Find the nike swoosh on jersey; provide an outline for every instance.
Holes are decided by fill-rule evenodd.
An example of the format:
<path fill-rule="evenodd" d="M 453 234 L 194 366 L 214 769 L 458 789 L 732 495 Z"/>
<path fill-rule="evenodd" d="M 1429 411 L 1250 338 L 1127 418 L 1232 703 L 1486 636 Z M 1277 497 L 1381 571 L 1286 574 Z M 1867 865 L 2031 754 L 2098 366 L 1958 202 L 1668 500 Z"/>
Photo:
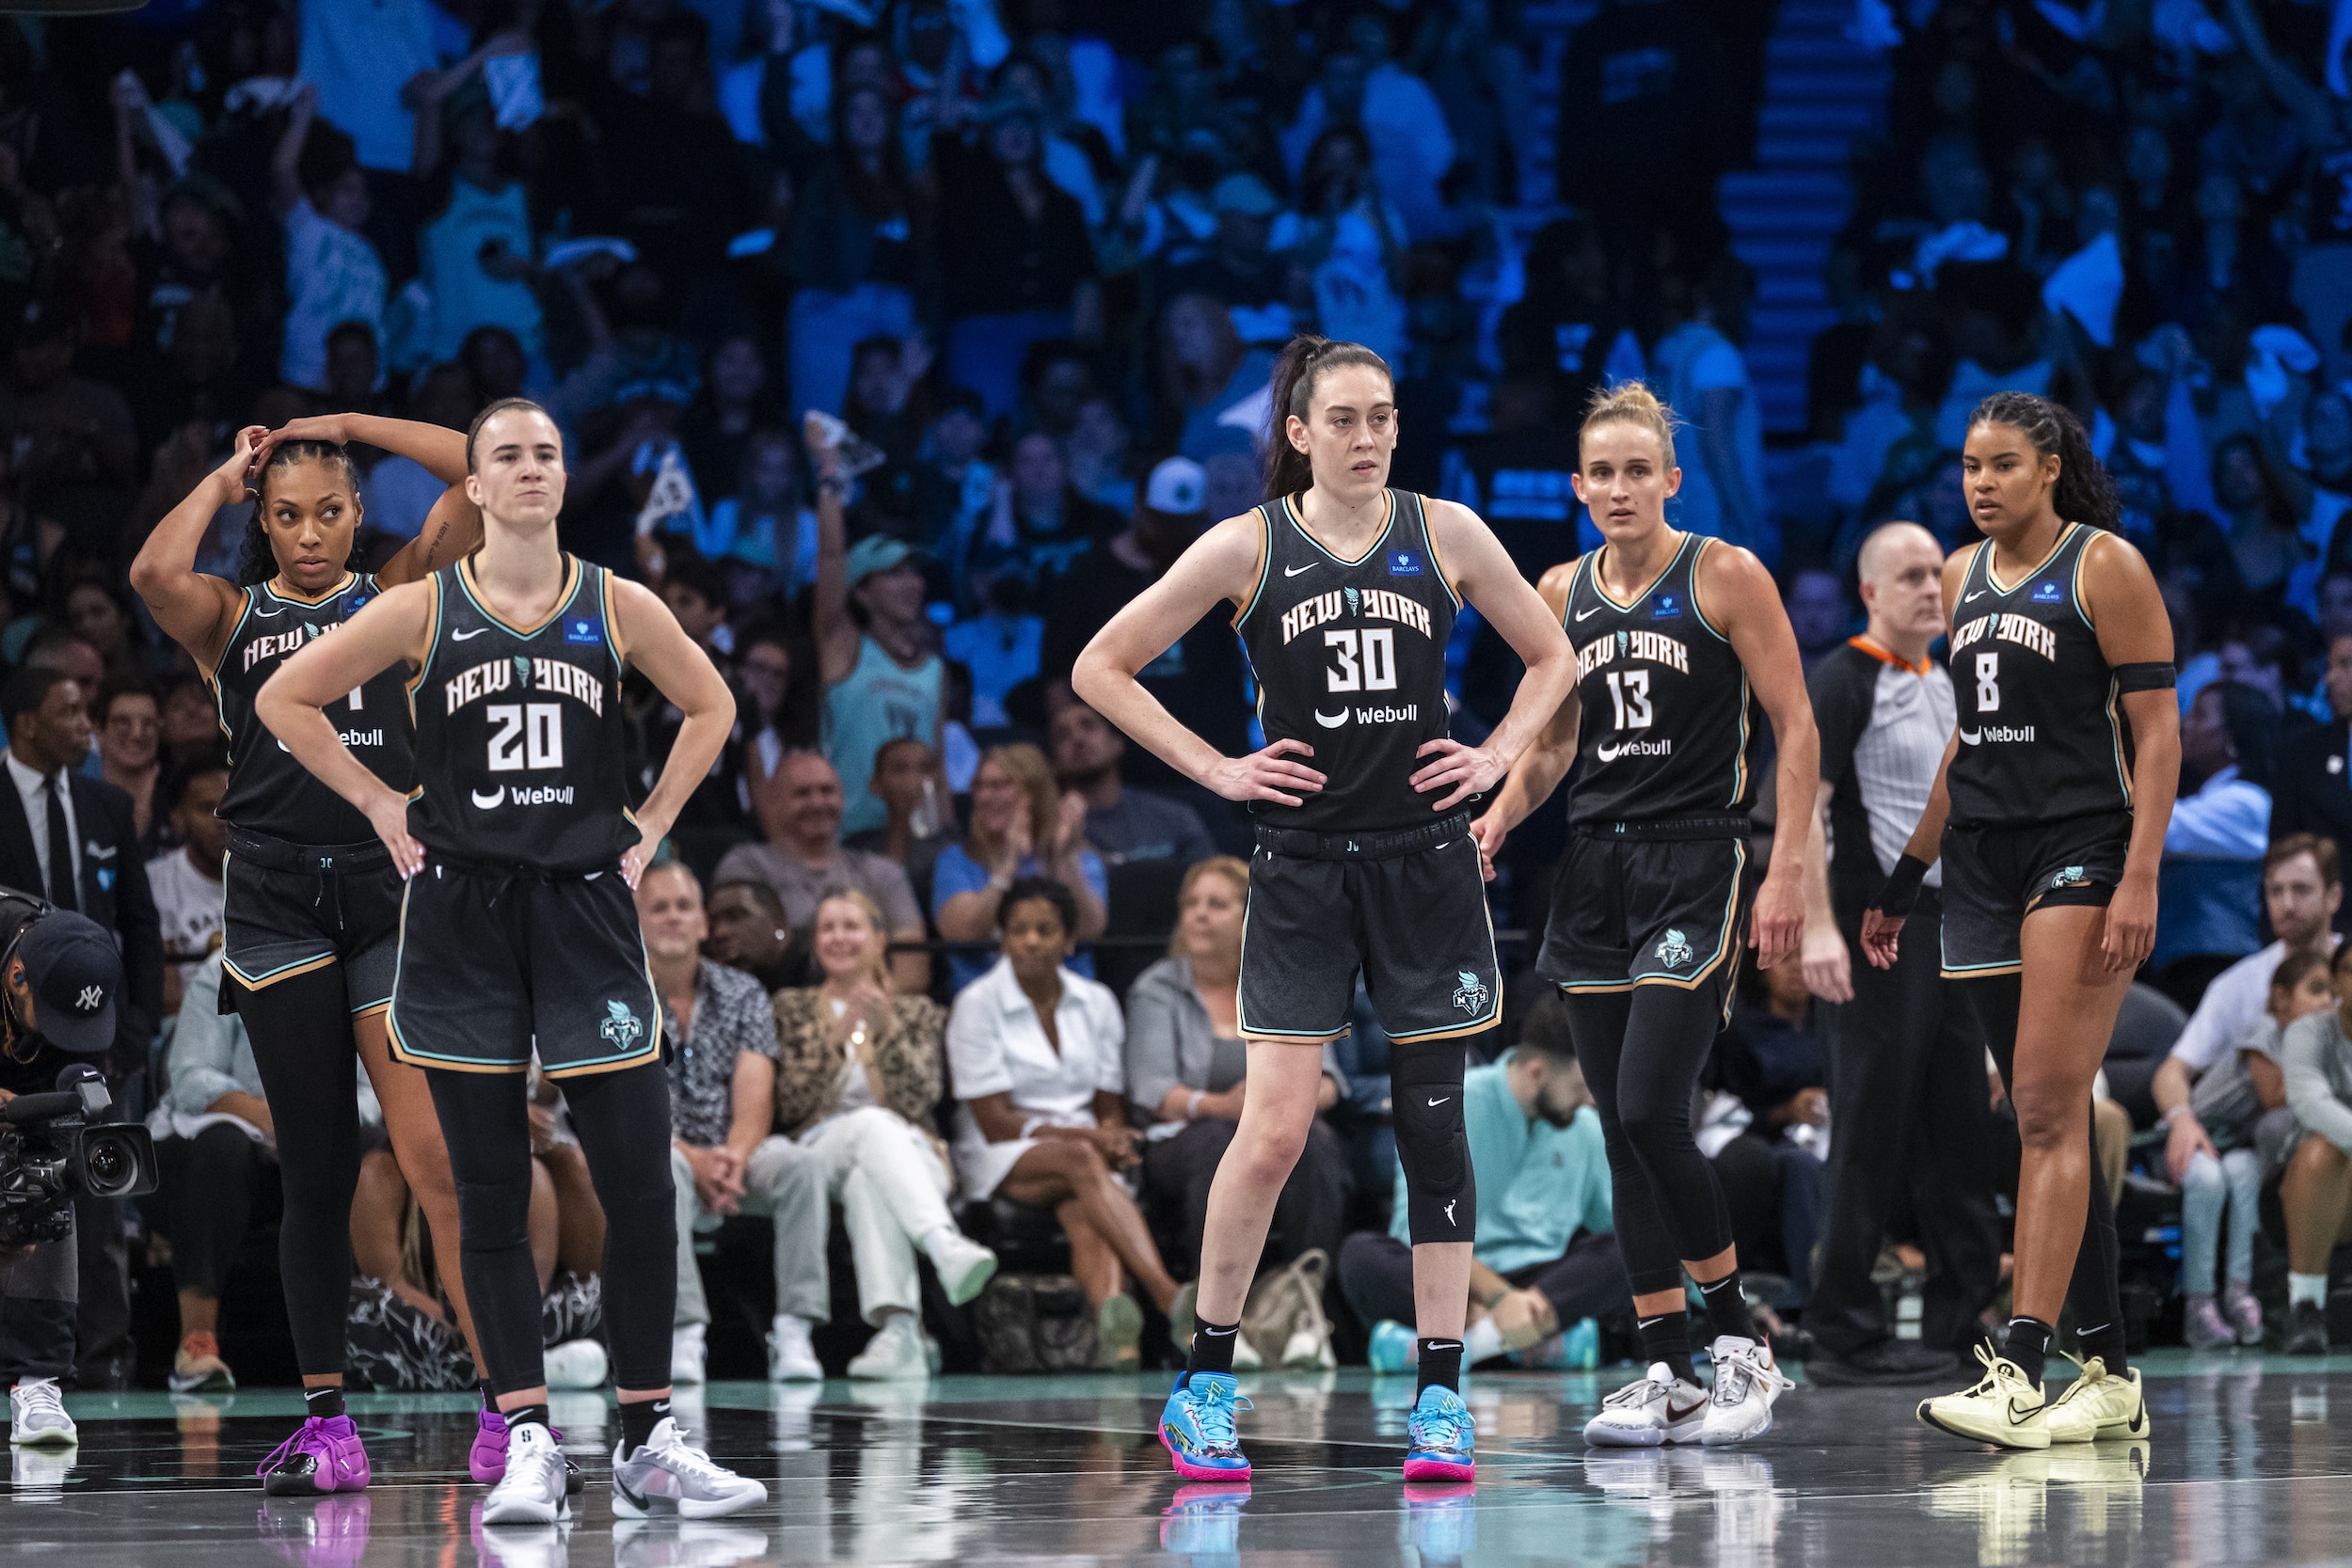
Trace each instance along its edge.
<path fill-rule="evenodd" d="M 1347 709 L 1343 708 L 1337 716 L 1326 716 L 1318 709 L 1314 711 L 1314 717 L 1319 724 L 1327 728 L 1337 728 L 1343 726 L 1348 722 L 1350 715 Z"/>
<path fill-rule="evenodd" d="M 1293 568 L 1285 568 L 1284 573 L 1286 578 L 1294 577 L 1313 569 L 1319 562 L 1310 562 L 1306 565 Z"/>
<path fill-rule="evenodd" d="M 1963 595 L 1963 603 L 1971 602 L 1985 595 L 1990 590 L 1979 590 L 1975 593 Z"/>
<path fill-rule="evenodd" d="M 1963 743 L 1970 746 L 1975 746 L 1980 744 L 1980 732 L 1973 733 L 1962 729 L 1956 731 L 1959 739 Z"/>
<path fill-rule="evenodd" d="M 1600 611 L 1603 607 L 1594 607 L 1584 611 L 1576 613 L 1573 618 L 1576 622 L 1581 622 Z"/>
<path fill-rule="evenodd" d="M 257 605 L 252 612 L 258 618 L 273 618 L 282 613 L 285 607 L 281 605 L 277 608 L 265 610 L 261 608 Z"/>
<path fill-rule="evenodd" d="M 464 630 L 453 629 L 450 634 L 452 641 L 464 641 L 485 633 L 491 628 L 485 627 L 479 627 Z"/>

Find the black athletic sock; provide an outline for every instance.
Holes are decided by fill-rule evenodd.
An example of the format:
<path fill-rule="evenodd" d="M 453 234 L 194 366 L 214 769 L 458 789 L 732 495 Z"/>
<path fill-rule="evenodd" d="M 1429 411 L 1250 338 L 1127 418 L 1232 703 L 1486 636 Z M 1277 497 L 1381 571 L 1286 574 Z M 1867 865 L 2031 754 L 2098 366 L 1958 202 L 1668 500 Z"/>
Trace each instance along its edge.
<path fill-rule="evenodd" d="M 497 1408 L 494 1393 L 486 1378 L 478 1381 L 478 1388 L 483 1409 L 495 1412 Z"/>
<path fill-rule="evenodd" d="M 2123 1323 L 2118 1321 L 2095 1327 L 2077 1329 L 2078 1345 L 2086 1361 L 2094 1357 L 2102 1359 L 2106 1375 L 2121 1377 L 2128 1372 L 2126 1337 Z"/>
<path fill-rule="evenodd" d="M 534 1403 L 514 1408 L 503 1413 L 510 1434 L 519 1426 L 528 1423 L 534 1423 L 546 1428 L 549 1425 L 548 1407 L 544 1403 Z"/>
<path fill-rule="evenodd" d="M 1433 1386 L 1458 1393 L 1464 1347 L 1462 1339 L 1418 1338 L 1416 1343 L 1418 1382 L 1415 1399 Z"/>
<path fill-rule="evenodd" d="M 1695 1385 L 1696 1379 L 1688 1336 L 1689 1313 L 1685 1310 L 1677 1310 L 1636 1321 L 1645 1364 L 1664 1363 L 1673 1377 Z"/>
<path fill-rule="evenodd" d="M 1730 1336 L 1756 1339 L 1754 1319 L 1746 1303 L 1740 1270 L 1736 1269 L 1717 1281 L 1701 1285 L 1700 1289 L 1707 1309 L 1708 1323 L 1715 1337 Z"/>
<path fill-rule="evenodd" d="M 2029 1317 L 2016 1317 L 2010 1321 L 2004 1349 L 2005 1357 L 2018 1367 L 2029 1381 L 2038 1385 L 2043 1381 L 2049 1346 L 2054 1334 L 2053 1325 Z"/>
<path fill-rule="evenodd" d="M 624 1453 L 630 1454 L 649 1441 L 660 1420 L 672 1415 L 672 1402 L 668 1396 L 651 1401 L 623 1402 L 618 1405 L 622 1426 Z"/>
<path fill-rule="evenodd" d="M 306 1416 L 316 1418 L 329 1418 L 345 1415 L 344 1391 L 340 1385 L 305 1389 Z"/>
<path fill-rule="evenodd" d="M 1197 1318 L 1186 1365 L 1186 1371 L 1232 1374 L 1239 1324 L 1216 1324 L 1203 1318 Z"/>

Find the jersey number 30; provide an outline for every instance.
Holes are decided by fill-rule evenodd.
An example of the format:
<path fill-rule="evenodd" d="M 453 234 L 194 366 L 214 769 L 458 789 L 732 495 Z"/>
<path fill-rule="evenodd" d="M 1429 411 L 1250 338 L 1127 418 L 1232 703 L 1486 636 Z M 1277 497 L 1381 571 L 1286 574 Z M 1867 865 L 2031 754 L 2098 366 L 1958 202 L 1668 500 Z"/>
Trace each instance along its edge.
<path fill-rule="evenodd" d="M 1396 686 L 1392 628 L 1374 628 L 1361 631 L 1352 629 L 1327 631 L 1324 638 L 1327 647 L 1334 651 L 1338 665 L 1327 669 L 1329 691 L 1342 691 L 1395 689 Z"/>
<path fill-rule="evenodd" d="M 492 772 L 557 768 L 564 766 L 562 716 L 559 705 L 552 703 L 488 705 L 484 713 L 495 727 L 489 738 L 487 767 Z"/>

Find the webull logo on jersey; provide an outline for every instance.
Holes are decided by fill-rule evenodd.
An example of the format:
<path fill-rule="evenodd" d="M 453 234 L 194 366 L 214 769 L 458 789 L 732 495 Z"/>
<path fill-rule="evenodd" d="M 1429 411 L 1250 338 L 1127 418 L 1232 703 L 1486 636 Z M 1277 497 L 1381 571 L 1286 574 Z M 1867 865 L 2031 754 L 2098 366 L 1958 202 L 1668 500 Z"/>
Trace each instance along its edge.
<path fill-rule="evenodd" d="M 503 805 L 529 806 L 555 804 L 571 805 L 575 799 L 575 785 L 501 785 L 488 792 L 474 790 L 469 793 L 469 800 L 478 809 L 486 811 L 500 808 Z"/>
<path fill-rule="evenodd" d="M 1345 617 L 1393 622 L 1418 629 L 1425 638 L 1434 635 L 1428 608 L 1405 595 L 1389 590 L 1359 590 L 1353 587 L 1328 591 L 1308 597 L 1282 614 L 1280 621 L 1280 641 L 1285 645 L 1304 631 Z"/>
<path fill-rule="evenodd" d="M 1349 709 L 1343 705 L 1336 715 L 1328 715 L 1316 708 L 1315 713 L 1316 721 L 1324 728 L 1334 729 L 1346 725 L 1352 717 L 1356 722 L 1366 725 L 1417 721 L 1419 705 L 1406 705 Z"/>
<path fill-rule="evenodd" d="M 445 681 L 446 714 L 453 715 L 478 699 L 517 689 L 574 697 L 601 717 L 605 686 L 598 673 L 563 659 L 515 656 L 485 660 Z"/>

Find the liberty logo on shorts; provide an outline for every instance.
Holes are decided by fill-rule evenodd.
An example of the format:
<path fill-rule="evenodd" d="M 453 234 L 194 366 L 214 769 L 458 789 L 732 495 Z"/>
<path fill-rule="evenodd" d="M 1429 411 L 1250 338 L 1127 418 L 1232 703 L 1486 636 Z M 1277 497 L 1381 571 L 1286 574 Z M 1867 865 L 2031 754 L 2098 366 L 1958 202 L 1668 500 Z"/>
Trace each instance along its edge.
<path fill-rule="evenodd" d="M 617 1001 L 607 1001 L 608 1017 L 599 1026 L 599 1035 L 622 1050 L 627 1050 L 644 1032 L 643 1026 L 627 1005 Z"/>
<path fill-rule="evenodd" d="M 2083 865 L 2069 865 L 2054 875 L 2051 881 L 2052 888 L 2079 887 L 2088 886 L 2090 882 Z"/>
<path fill-rule="evenodd" d="M 1669 968 L 1677 968 L 1692 960 L 1694 954 L 1684 934 L 1677 928 L 1669 928 L 1655 949 L 1658 958 Z"/>
<path fill-rule="evenodd" d="M 1453 1005 L 1468 1012 L 1475 1014 L 1486 1006 L 1490 995 L 1489 988 L 1474 974 L 1465 971 L 1457 971 L 1459 986 L 1452 997 Z"/>

